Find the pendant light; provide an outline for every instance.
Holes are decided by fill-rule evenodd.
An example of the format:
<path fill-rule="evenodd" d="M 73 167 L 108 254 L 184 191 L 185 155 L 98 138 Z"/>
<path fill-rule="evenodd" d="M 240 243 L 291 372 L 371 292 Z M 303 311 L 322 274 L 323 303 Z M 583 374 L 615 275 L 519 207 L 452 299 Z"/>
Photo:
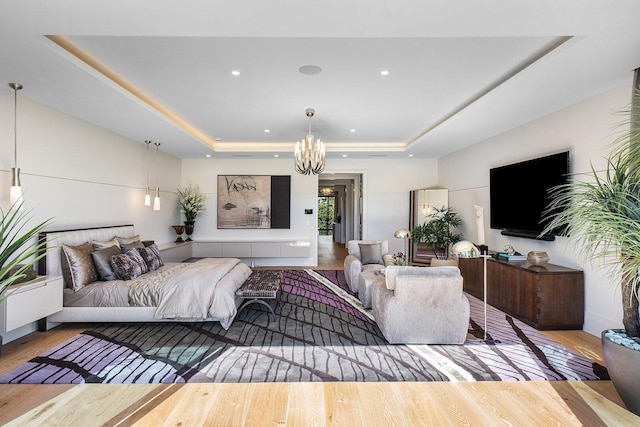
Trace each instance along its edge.
<path fill-rule="evenodd" d="M 159 149 L 160 143 L 157 142 L 153 144 L 156 146 L 156 181 L 155 194 L 153 208 L 154 211 L 159 211 L 160 209 L 160 193 L 158 179 L 158 161 Z"/>
<path fill-rule="evenodd" d="M 150 206 L 151 204 L 150 190 L 149 181 L 149 147 L 151 143 L 151 141 L 149 140 L 145 140 L 146 146 L 146 188 L 144 201 L 144 205 L 146 206 Z"/>
<path fill-rule="evenodd" d="M 296 142 L 294 156 L 296 173 L 297 172 L 304 175 L 314 174 L 315 175 L 320 173 L 324 170 L 325 164 L 325 148 L 324 143 L 320 140 L 316 141 L 314 136 L 311 133 L 311 118 L 315 115 L 315 111 L 312 107 L 305 110 L 306 115 L 309 119 L 309 128 L 308 133 L 302 143 L 300 141 Z"/>
<path fill-rule="evenodd" d="M 14 166 L 12 169 L 12 182 L 10 190 L 10 202 L 13 206 L 22 196 L 22 192 L 20 180 L 20 168 L 18 168 L 17 139 L 17 91 L 23 88 L 22 84 L 14 83 L 7 84 L 14 90 Z"/>

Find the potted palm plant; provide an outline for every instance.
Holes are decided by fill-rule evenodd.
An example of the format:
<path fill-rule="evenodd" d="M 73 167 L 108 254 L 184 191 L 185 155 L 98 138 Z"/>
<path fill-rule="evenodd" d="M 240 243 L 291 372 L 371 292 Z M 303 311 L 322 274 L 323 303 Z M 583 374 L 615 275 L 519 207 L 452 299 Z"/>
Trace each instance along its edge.
<path fill-rule="evenodd" d="M 414 244 L 426 244 L 427 248 L 432 251 L 435 258 L 448 258 L 449 247 L 461 240 L 461 235 L 453 231 L 462 224 L 462 220 L 454 209 L 449 207 L 443 207 L 439 209 L 434 207 L 434 212 L 427 216 L 424 223 L 413 228 L 411 235 Z"/>
<path fill-rule="evenodd" d="M 559 227 L 564 228 L 562 234 L 567 236 L 581 259 L 599 268 L 605 268 L 606 276 L 621 290 L 624 330 L 607 330 L 602 332 L 602 342 L 606 365 L 614 385 L 629 409 L 640 416 L 640 394 L 638 390 L 640 382 L 640 321 L 638 307 L 638 287 L 640 280 L 640 130 L 640 95 L 635 94 L 630 110 L 622 111 L 629 119 L 621 123 L 622 131 L 614 143 L 612 152 L 607 160 L 606 170 L 601 174 L 592 167 L 586 180 L 576 180 L 552 190 L 550 203 L 546 212 L 549 223 L 543 234 Z"/>

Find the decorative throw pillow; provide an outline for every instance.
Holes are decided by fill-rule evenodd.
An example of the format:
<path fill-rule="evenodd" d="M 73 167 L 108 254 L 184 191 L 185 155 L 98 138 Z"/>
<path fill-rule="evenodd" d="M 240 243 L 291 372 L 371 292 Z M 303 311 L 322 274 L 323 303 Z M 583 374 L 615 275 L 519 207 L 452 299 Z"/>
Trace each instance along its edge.
<path fill-rule="evenodd" d="M 114 245 L 120 248 L 120 244 L 116 237 L 108 241 L 92 241 L 93 246 L 94 250 L 101 250 L 109 248 Z"/>
<path fill-rule="evenodd" d="M 61 264 L 64 280 L 68 287 L 78 292 L 84 286 L 97 280 L 97 273 L 91 255 L 93 251 L 93 246 L 91 242 L 87 242 L 77 246 L 62 245 L 61 256 Z"/>
<path fill-rule="evenodd" d="M 122 237 L 116 236 L 116 238 L 120 244 L 121 246 L 124 242 L 124 244 L 128 244 L 133 243 L 137 241 L 140 241 L 140 236 L 138 235 L 136 235 L 132 237 Z"/>
<path fill-rule="evenodd" d="M 149 271 L 153 271 L 159 268 L 164 265 L 164 264 L 159 254 L 158 247 L 154 244 L 148 247 L 140 248 L 136 249 L 139 253 L 146 263 Z"/>
<path fill-rule="evenodd" d="M 113 269 L 111 265 L 111 257 L 115 255 L 119 255 L 121 252 L 119 247 L 115 245 L 107 248 L 92 252 L 91 256 L 97 272 L 98 276 L 100 280 L 105 281 L 115 280 L 118 278 Z"/>
<path fill-rule="evenodd" d="M 369 244 L 359 243 L 360 250 L 361 256 L 361 261 L 363 265 L 368 264 L 383 264 L 382 254 L 381 247 L 380 243 L 373 243 Z"/>
<path fill-rule="evenodd" d="M 120 246 L 121 253 L 125 253 L 129 251 L 130 249 L 135 248 L 145 248 L 144 244 L 140 241 L 134 241 L 136 242 L 128 243 L 121 243 Z"/>
<path fill-rule="evenodd" d="M 134 248 L 123 254 L 115 255 L 111 257 L 111 265 L 117 277 L 121 280 L 130 280 L 140 276 L 148 271 L 147 265 L 138 252 L 138 250 Z"/>

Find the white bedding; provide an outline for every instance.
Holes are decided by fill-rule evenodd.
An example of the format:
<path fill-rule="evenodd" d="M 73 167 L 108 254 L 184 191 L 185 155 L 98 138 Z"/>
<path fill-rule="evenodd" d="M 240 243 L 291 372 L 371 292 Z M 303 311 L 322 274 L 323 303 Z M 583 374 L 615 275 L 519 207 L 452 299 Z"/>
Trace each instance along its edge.
<path fill-rule="evenodd" d="M 69 289 L 65 289 L 64 306 L 69 307 L 155 307 L 154 319 L 189 320 L 206 320 L 219 321 L 226 330 L 230 326 L 237 312 L 235 292 L 251 274 L 251 269 L 237 258 L 207 258 L 194 263 L 186 263 L 168 264 L 157 270 L 130 281 L 117 280 L 105 282 L 95 282 L 85 287 L 78 292 Z"/>

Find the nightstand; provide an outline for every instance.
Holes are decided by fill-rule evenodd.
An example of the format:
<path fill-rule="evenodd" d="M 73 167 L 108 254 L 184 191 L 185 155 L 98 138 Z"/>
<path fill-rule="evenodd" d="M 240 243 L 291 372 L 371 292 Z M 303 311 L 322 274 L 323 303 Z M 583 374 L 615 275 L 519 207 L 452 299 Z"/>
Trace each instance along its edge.
<path fill-rule="evenodd" d="M 61 276 L 39 276 L 35 279 L 8 287 L 3 294 L 10 293 L 10 296 L 0 304 L 0 332 L 5 333 L 13 330 L 32 322 L 38 321 L 52 314 L 62 310 L 63 306 L 63 280 Z"/>

